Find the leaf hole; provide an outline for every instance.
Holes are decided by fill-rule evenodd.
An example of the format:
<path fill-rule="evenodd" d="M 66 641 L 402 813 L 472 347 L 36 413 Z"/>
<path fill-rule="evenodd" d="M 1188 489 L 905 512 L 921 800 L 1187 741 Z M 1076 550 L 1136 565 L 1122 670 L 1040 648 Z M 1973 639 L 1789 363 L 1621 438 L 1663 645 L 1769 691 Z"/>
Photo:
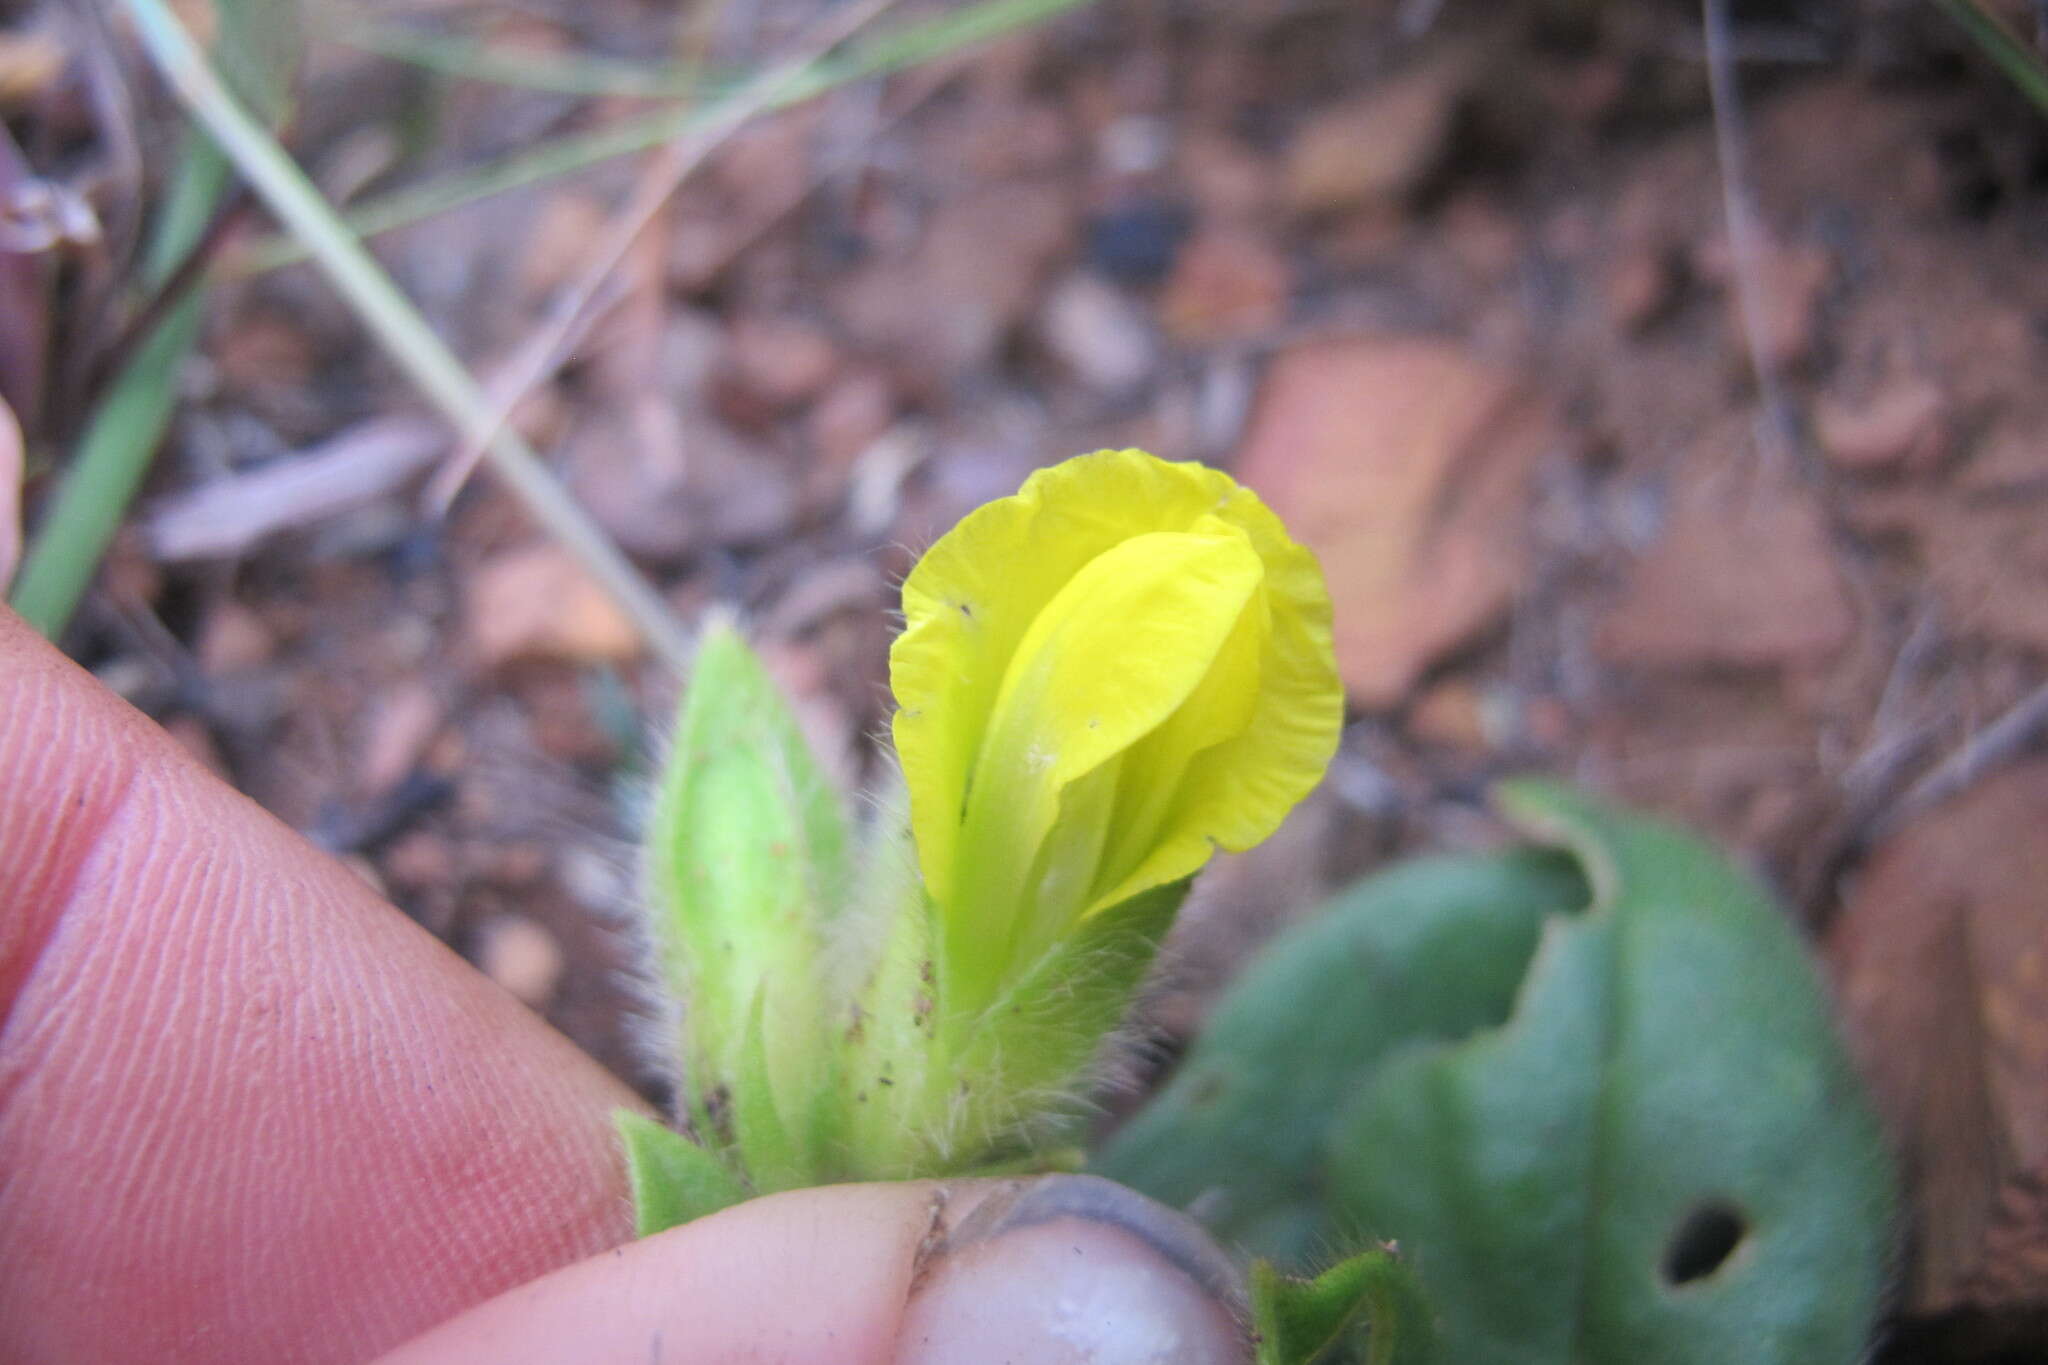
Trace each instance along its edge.
<path fill-rule="evenodd" d="M 1740 1210 L 1723 1201 L 1708 1201 L 1695 1206 L 1683 1218 L 1667 1244 L 1662 1266 L 1664 1278 L 1672 1287 L 1682 1287 L 1710 1276 L 1720 1269 L 1736 1251 L 1749 1232 L 1747 1221 Z"/>

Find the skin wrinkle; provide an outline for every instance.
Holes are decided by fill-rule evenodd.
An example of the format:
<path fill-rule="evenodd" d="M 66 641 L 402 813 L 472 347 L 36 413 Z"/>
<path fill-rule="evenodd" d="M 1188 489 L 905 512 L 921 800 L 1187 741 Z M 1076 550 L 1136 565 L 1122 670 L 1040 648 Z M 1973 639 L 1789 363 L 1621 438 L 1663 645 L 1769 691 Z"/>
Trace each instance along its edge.
<path fill-rule="evenodd" d="M 280 1050 L 266 1044 L 247 1047 L 251 1023 L 262 1028 L 273 1021 L 232 1009 L 233 1000 L 214 997 L 198 1000 L 164 989 L 166 975 L 136 961 L 138 944 L 118 958 L 115 967 L 137 984 L 144 1014 L 159 1016 L 189 1010 L 217 1029 L 226 1064 L 207 1060 L 195 1051 L 179 1053 L 160 1067 L 143 1030 L 142 1046 L 130 1053 L 114 1074 L 115 1088 L 144 1098 L 155 1092 L 208 1111 L 240 1116 L 251 1112 L 246 1095 L 225 1084 L 240 1071 L 272 1069 L 266 1059 Z M 239 1220 L 229 1217 L 226 1206 L 239 1202 L 222 1187 L 232 1183 L 232 1174 L 215 1168 L 210 1182 L 188 1202 L 211 1205 L 216 1215 L 205 1220 L 212 1233 L 192 1238 L 191 1229 L 167 1230 L 158 1253 L 175 1274 L 175 1246 L 181 1234 L 193 1240 L 234 1244 Z M 257 1131 L 282 1128 L 280 1136 L 266 1136 L 257 1146 L 282 1151 L 318 1149 L 321 1136 L 301 1116 L 294 1121 L 291 1108 L 258 1109 Z M 282 1204 L 297 1191 L 291 1184 L 274 1180 L 259 1167 L 231 1189 L 245 1202 L 260 1206 Z M 143 1169 L 162 1165 L 171 1154 L 128 1136 L 122 1147 L 145 1154 Z M 361 1107 L 361 1097 L 345 1095 L 343 1106 L 318 1103 L 323 1097 L 302 1092 L 299 1098 L 315 1110 Z M 185 936 L 180 926 L 172 925 L 172 943 L 184 937 L 188 951 L 207 952 L 204 932 Z M 219 888 L 206 877 L 173 893 L 178 896 L 213 895 Z M 109 888 L 113 902 L 132 901 L 135 889 L 125 877 Z M 461 1199 L 477 1194 L 473 1181 L 457 1178 L 449 1193 Z M 160 1183 L 153 1170 L 148 1178 L 130 1182 L 143 1192 Z M 346 1236 L 346 1229 L 364 1226 L 346 1220 L 342 1245 L 353 1252 L 359 1239 Z M 159 1241 L 148 1229 L 136 1229 L 145 1248 Z M 60 1084 L 49 1088 L 58 1093 L 78 1093 L 86 1087 Z M 380 1213 L 399 1213 L 387 1199 L 377 1200 Z M 358 1210 L 342 1209 L 329 1213 L 327 1222 L 337 1213 L 352 1221 Z M 367 1178 L 359 1182 L 376 1197 L 379 1182 Z M 453 1167 L 457 1171 L 474 1159 L 466 1151 Z M 373 1052 L 381 1061 L 403 1047 Z M 169 980 L 190 979 L 192 973 L 169 972 Z M 345 1165 L 348 1154 L 336 1152 L 329 1158 Z M 422 1181 L 400 1181 L 400 1188 L 417 1188 Z M 225 982 L 228 994 L 239 983 Z M 323 1078 L 309 1078 L 317 1088 Z"/>
<path fill-rule="evenodd" d="M 9 679 L 0 679 L 0 759 L 26 758 L 25 770 L 13 773 L 0 766 L 0 783 L 21 791 L 48 794 L 44 801 L 0 807 L 0 865 L 10 868 L 18 880 L 0 907 L 0 1056 L 4 1056 L 13 1008 L 69 904 L 87 857 L 130 796 L 137 767 L 125 751 L 97 754 L 86 782 L 63 783 L 50 774 L 66 751 L 89 751 L 69 739 L 80 719 L 56 689 L 34 687 L 40 677 L 32 667 Z M 48 735 L 25 743 L 14 737 Z M 16 811 L 32 812 L 27 819 L 15 818 Z"/>

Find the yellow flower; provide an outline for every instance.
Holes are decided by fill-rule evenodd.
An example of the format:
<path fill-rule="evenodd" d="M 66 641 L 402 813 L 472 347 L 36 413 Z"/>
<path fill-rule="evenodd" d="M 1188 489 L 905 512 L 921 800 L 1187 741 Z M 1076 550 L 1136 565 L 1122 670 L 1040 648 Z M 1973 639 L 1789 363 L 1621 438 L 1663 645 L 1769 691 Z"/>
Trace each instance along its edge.
<path fill-rule="evenodd" d="M 891 651 L 895 743 L 907 782 L 918 861 L 938 916 L 952 1009 L 981 1009 L 997 998 L 1013 971 L 1036 960 L 1083 920 L 1196 872 L 1215 849 L 1240 850 L 1263 840 L 1319 779 L 1336 745 L 1343 704 L 1331 648 L 1329 601 L 1317 563 L 1256 496 L 1220 472 L 1127 450 L 1088 454 L 1034 474 L 1018 493 L 973 511 L 924 555 L 903 586 L 906 627 Z"/>

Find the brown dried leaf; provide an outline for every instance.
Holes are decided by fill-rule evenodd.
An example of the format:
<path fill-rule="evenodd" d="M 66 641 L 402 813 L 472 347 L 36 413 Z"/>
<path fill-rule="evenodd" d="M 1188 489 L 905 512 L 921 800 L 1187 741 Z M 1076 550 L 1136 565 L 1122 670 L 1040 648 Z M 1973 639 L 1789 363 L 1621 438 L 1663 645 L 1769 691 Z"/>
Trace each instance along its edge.
<path fill-rule="evenodd" d="M 839 374 L 844 358 L 826 330 L 800 317 L 748 311 L 733 319 L 725 356 L 729 379 L 753 405 L 765 407 L 767 416 L 804 405 L 816 397 Z"/>
<path fill-rule="evenodd" d="M 1525 558 L 1519 545 L 1530 469 L 1556 438 L 1549 406 L 1507 373 L 1482 366 L 1455 347 L 1429 341 L 1377 339 L 1303 345 L 1280 355 L 1268 374 L 1237 470 L 1321 558 L 1336 605 L 1336 648 L 1340 670 L 1353 699 L 1372 708 L 1396 703 L 1428 666 L 1488 626 L 1507 606 Z"/>
<path fill-rule="evenodd" d="M 467 625 L 472 651 L 488 667 L 520 657 L 548 657 L 582 661 L 625 661 L 637 654 L 641 640 L 632 622 L 568 551 L 551 542 L 542 542 L 499 554 L 475 568 L 465 587 Z"/>
<path fill-rule="evenodd" d="M 1286 318 L 1292 286 L 1292 273 L 1284 256 L 1264 235 L 1242 230 L 1222 229 L 1199 232 L 1179 253 L 1159 305 L 1164 328 L 1178 341 L 1193 345 L 1249 338 L 1277 328 Z"/>
<path fill-rule="evenodd" d="M 543 1008 L 554 997 L 568 965 L 560 940 L 537 920 L 520 914 L 502 914 L 489 919 L 476 929 L 471 950 L 472 959 L 484 974 L 530 1007 Z"/>
<path fill-rule="evenodd" d="M 1622 598 L 1601 625 L 1597 647 L 1612 662 L 1664 668 L 1797 665 L 1825 661 L 1849 642 L 1855 619 L 1814 497 L 1791 478 L 1762 468 L 1731 436 L 1725 441 L 1704 443 L 1690 451 L 1672 492 L 1669 522 L 1651 551 L 1632 568 Z"/>
<path fill-rule="evenodd" d="M 1897 1141 L 1912 1185 L 1916 1243 L 1908 1290 L 1914 1311 L 2048 1306 L 2048 894 L 2048 841 L 2042 838 L 2042 812 L 2048 809 L 2048 760 L 2011 769 L 1910 827 L 1879 849 L 1829 935 L 1828 953 L 1837 978 L 1844 1025 Z"/>
<path fill-rule="evenodd" d="M 2048 523 L 2039 497 L 2005 496 L 1959 505 L 1942 505 L 1928 521 L 1924 553 L 1929 579 L 1957 624 L 1968 634 L 1996 638 L 2036 649 L 2048 647 Z"/>
<path fill-rule="evenodd" d="M 64 73 L 71 56 L 54 31 L 45 28 L 0 32 L 0 106 L 10 111 L 18 110 L 53 86 Z"/>
<path fill-rule="evenodd" d="M 994 361 L 1005 339 L 1027 318 L 1051 266 L 1072 254 L 1080 218 L 1068 187 L 1060 182 L 1022 180 L 978 187 L 949 199 L 938 208 L 922 241 L 907 260 L 881 262 L 849 274 L 832 291 L 833 308 L 853 340 L 895 363 L 904 381 L 936 390 Z"/>
<path fill-rule="evenodd" d="M 1466 89 L 1472 66 L 1456 55 L 1405 72 L 1348 101 L 1319 112 L 1298 133 L 1288 148 L 1284 178 L 1290 203 L 1299 213 L 1322 214 L 1400 198 L 1410 192 L 1436 164 L 1448 141 L 1455 114 Z"/>
<path fill-rule="evenodd" d="M 1816 402 L 1813 415 L 1815 438 L 1823 454 L 1834 464 L 1852 472 L 1878 472 L 1899 469 L 1922 472 L 1941 465 L 1949 450 L 1947 395 L 1939 384 L 1924 375 L 1905 374 L 1890 377 L 1872 392 L 1824 395 Z"/>

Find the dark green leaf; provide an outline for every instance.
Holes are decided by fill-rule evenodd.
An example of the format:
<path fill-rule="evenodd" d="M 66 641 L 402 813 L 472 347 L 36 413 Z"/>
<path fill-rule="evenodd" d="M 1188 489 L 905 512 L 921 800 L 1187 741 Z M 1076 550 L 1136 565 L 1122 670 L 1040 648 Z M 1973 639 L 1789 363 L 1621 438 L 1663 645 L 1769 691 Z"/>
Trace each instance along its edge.
<path fill-rule="evenodd" d="M 1325 1140 L 1337 1110 L 1393 1048 L 1407 1039 L 1456 1039 L 1505 1020 L 1545 917 L 1583 905 L 1589 893 L 1568 859 L 1546 852 L 1521 852 L 1475 858 L 1422 860 L 1374 878 L 1345 894 L 1328 911 L 1278 941 L 1248 968 L 1216 1008 L 1207 1028 L 1159 1097 L 1118 1133 L 1092 1167 L 1176 1206 L 1196 1206 L 1226 1239 L 1297 1270 L 1328 1249 L 1330 1228 L 1323 1197 Z"/>
<path fill-rule="evenodd" d="M 1477 1365 L 1855 1361 L 1866 1348 L 1883 1285 L 1894 1202 L 1891 1173 L 1869 1107 L 1852 1074 L 1800 939 L 1768 897 L 1710 846 L 1660 823 L 1621 815 L 1553 785 L 1507 785 L 1501 804 L 1527 830 L 1568 850 L 1580 874 L 1523 856 L 1420 864 L 1367 882 L 1328 915 L 1286 936 L 1246 972 L 1161 1098 L 1122 1131 L 1096 1167 L 1165 1200 L 1208 1212 L 1239 1245 L 1299 1263 L 1318 1249 L 1393 1238 L 1410 1257 L 1436 1311 L 1446 1359 Z"/>
<path fill-rule="evenodd" d="M 1501 804 L 1530 831 L 1569 846 L 1585 866 L 1597 897 L 1586 916 L 1550 923 L 1510 1023 L 1462 1043 L 1415 1047 L 1390 1060 L 1355 1100 L 1333 1134 L 1333 1206 L 1346 1221 L 1409 1248 L 1439 1308 L 1451 1358 L 1472 1362 L 1850 1362 L 1865 1350 L 1879 1301 L 1890 1240 L 1892 1182 L 1875 1124 L 1833 1031 L 1815 975 L 1791 926 L 1763 892 L 1708 845 L 1657 822 L 1621 816 L 1554 785 L 1509 785 Z"/>

